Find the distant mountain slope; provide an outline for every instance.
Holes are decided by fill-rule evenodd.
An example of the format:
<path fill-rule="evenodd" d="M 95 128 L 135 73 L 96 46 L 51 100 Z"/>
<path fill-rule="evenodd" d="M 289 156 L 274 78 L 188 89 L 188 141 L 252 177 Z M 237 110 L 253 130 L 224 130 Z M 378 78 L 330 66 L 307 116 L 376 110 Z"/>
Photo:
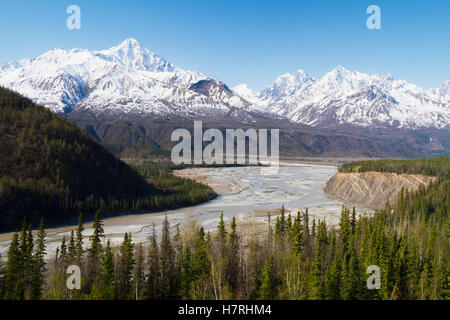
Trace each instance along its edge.
<path fill-rule="evenodd" d="M 180 194 L 172 194 L 167 184 L 162 190 L 151 184 L 133 169 L 100 146 L 90 135 L 79 130 L 77 126 L 59 116 L 12 91 L 0 87 L 0 230 L 18 227 L 25 215 L 29 222 L 37 223 L 42 215 L 48 222 L 62 222 L 77 215 L 79 211 L 89 213 L 101 208 L 111 211 L 143 209 L 158 209 L 178 205 L 182 202 Z M 192 203 L 200 200 L 202 196 L 194 192 L 187 195 L 186 203 Z M 202 190 L 205 199 L 209 198 L 208 190 Z M 202 186 L 192 186 L 200 191 Z"/>
<path fill-rule="evenodd" d="M 284 116 L 294 121 L 316 127 L 326 128 L 353 125 L 363 127 L 394 127 L 414 129 L 433 128 L 449 130 L 450 126 L 450 100 L 449 81 L 444 82 L 438 89 L 426 89 L 402 80 L 394 80 L 390 74 L 366 74 L 355 71 L 351 71 L 340 66 L 325 74 L 321 79 L 316 79 L 306 74 L 303 70 L 299 70 L 293 74 L 287 74 L 280 76 L 259 94 L 252 95 L 250 89 L 243 90 L 240 86 L 236 87 L 235 92 L 258 106 L 263 110 Z"/>
<path fill-rule="evenodd" d="M 390 74 L 366 74 L 339 66 L 317 80 L 302 70 L 280 76 L 258 94 L 243 84 L 230 89 L 220 80 L 210 78 L 198 72 L 180 69 L 159 56 L 144 48 L 134 39 L 127 39 L 118 45 L 102 51 L 53 49 L 32 60 L 27 59 L 11 62 L 0 66 L 0 85 L 18 92 L 58 113 L 69 113 L 75 110 L 87 110 L 97 115 L 134 116 L 151 115 L 166 119 L 174 116 L 187 118 L 212 117 L 232 117 L 240 121 L 250 122 L 255 119 L 251 112 L 266 112 L 275 116 L 282 116 L 292 121 L 320 128 L 328 128 L 352 125 L 362 127 L 393 127 L 413 129 L 433 128 L 448 129 L 450 125 L 450 81 L 445 81 L 439 88 L 426 89 L 403 80 L 394 80 Z"/>
<path fill-rule="evenodd" d="M 216 90 L 220 83 L 197 72 L 180 69 L 146 49 L 141 47 L 135 39 L 127 39 L 121 43 L 107 50 L 91 51 L 80 49 L 65 50 L 61 49 L 53 49 L 32 60 L 25 59 L 0 66 L 0 85 L 18 92 L 58 113 L 68 113 L 76 109 L 85 109 L 94 113 L 119 114 L 170 116 L 174 114 L 188 117 L 196 115 L 212 116 L 225 115 L 233 108 L 244 108 L 251 104 L 229 91 L 225 96 L 222 90 Z M 202 80 L 217 84 L 201 92 L 191 90 L 191 86 Z"/>

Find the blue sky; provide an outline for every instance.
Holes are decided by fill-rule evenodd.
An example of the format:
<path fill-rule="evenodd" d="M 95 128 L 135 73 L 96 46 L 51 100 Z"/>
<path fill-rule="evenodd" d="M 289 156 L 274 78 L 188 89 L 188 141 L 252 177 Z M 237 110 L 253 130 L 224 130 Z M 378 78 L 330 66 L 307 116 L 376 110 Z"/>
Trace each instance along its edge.
<path fill-rule="evenodd" d="M 217 78 L 232 86 L 245 82 L 252 88 L 260 90 L 281 74 L 301 69 L 318 78 L 338 65 L 368 73 L 390 73 L 397 79 L 403 79 L 427 87 L 436 87 L 444 80 L 450 79 L 450 0 L 423 1 L 411 0 L 368 1 L 360 0 L 277 1 L 253 0 L 161 0 L 157 1 L 117 0 L 102 1 L 66 0 L 2 0 L 0 11 L 0 63 L 27 57 L 33 58 L 54 47 L 70 48 L 106 49 L 129 37 L 137 39 L 142 45 L 179 67 L 198 71 Z M 66 25 L 66 7 L 76 3 L 81 9 L 81 30 L 67 30 Z M 373 3 L 381 8 L 381 30 L 368 30 L 366 26 L 366 8 Z"/>

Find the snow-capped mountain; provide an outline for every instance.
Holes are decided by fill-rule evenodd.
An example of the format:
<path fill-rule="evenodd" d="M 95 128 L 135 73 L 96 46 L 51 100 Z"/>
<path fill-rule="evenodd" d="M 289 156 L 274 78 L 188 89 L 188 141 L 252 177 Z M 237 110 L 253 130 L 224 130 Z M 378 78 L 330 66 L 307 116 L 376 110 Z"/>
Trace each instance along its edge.
<path fill-rule="evenodd" d="M 58 113 L 70 112 L 76 109 L 84 109 L 99 113 L 143 114 L 191 116 L 196 115 L 216 115 L 229 114 L 230 110 L 245 109 L 251 104 L 235 95 L 228 89 L 220 90 L 225 86 L 217 80 L 208 78 L 200 73 L 180 69 L 146 49 L 141 47 L 135 39 L 127 39 L 118 45 L 106 50 L 94 51 L 75 49 L 68 51 L 61 49 L 53 49 L 32 60 L 25 59 L 0 66 L 0 85 L 16 91 L 45 106 Z M 192 89 L 202 80 L 211 83 L 201 91 Z"/>
<path fill-rule="evenodd" d="M 348 70 L 340 66 L 329 72 L 319 79 L 315 79 L 302 70 L 280 76 L 258 94 L 243 84 L 230 89 L 222 82 L 197 72 L 180 69 L 159 56 L 140 46 L 135 39 L 127 39 L 118 45 L 101 51 L 53 49 L 32 60 L 26 59 L 10 62 L 0 66 L 0 86 L 10 88 L 59 113 L 67 113 L 77 110 L 88 110 L 95 114 L 145 115 L 190 117 L 201 116 L 231 116 L 243 120 L 252 120 L 251 111 L 261 111 L 273 118 L 283 117 L 295 122 L 318 127 L 330 127 L 352 125 L 367 127 L 433 128 L 448 128 L 450 124 L 450 81 L 446 81 L 438 88 L 426 89 L 403 80 L 394 80 L 390 74 L 367 74 Z"/>
<path fill-rule="evenodd" d="M 280 76 L 259 94 L 251 97 L 247 96 L 250 89 L 243 96 L 249 101 L 262 107 L 262 109 L 288 118 L 294 121 L 312 126 L 325 127 L 344 125 L 371 126 L 381 127 L 388 126 L 407 128 L 446 128 L 450 126 L 450 81 L 446 81 L 438 89 L 426 89 L 402 80 L 394 80 L 390 74 L 366 74 L 355 71 L 351 71 L 339 66 L 317 80 L 306 74 L 303 70 L 299 70 L 293 74 L 287 74 Z M 241 94 L 240 90 L 236 90 L 237 95 Z"/>

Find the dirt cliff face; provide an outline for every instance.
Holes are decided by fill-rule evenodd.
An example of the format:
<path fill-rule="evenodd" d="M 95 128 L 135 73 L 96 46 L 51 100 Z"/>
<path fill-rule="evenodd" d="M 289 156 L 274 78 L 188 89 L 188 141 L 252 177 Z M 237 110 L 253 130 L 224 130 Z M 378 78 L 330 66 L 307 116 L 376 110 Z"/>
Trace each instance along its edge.
<path fill-rule="evenodd" d="M 332 197 L 343 201 L 347 204 L 356 204 L 375 209 L 379 209 L 384 207 L 386 202 L 395 203 L 399 190 L 403 187 L 411 192 L 417 190 L 420 184 L 427 185 L 438 178 L 429 176 L 419 175 L 388 173 L 374 172 L 352 173 L 338 173 L 328 181 L 324 189 L 325 193 Z"/>

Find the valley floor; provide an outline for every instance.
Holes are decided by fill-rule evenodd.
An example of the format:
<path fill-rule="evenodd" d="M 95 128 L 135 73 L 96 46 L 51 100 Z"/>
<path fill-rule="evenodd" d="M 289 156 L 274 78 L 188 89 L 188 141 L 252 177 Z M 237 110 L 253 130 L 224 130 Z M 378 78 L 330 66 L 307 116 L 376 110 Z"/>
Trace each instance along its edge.
<path fill-rule="evenodd" d="M 281 162 L 278 175 L 268 176 L 261 175 L 261 167 L 192 168 L 176 171 L 176 175 L 193 179 L 210 185 L 219 195 L 216 199 L 199 205 L 162 212 L 152 213 L 128 214 L 104 219 L 104 227 L 106 238 L 110 240 L 112 245 L 120 245 L 124 232 L 132 232 L 134 242 L 146 242 L 154 230 L 159 234 L 166 212 L 172 228 L 185 225 L 193 221 L 201 225 L 207 230 L 212 230 L 216 228 L 220 214 L 223 210 L 225 222 L 229 223 L 234 216 L 241 223 L 252 229 L 259 229 L 267 224 L 268 212 L 273 216 L 279 215 L 280 208 L 284 205 L 287 213 L 296 215 L 297 211 L 308 208 L 311 216 L 317 219 L 326 219 L 327 223 L 334 225 L 338 224 L 342 205 L 341 201 L 329 198 L 323 191 L 325 184 L 337 171 L 336 166 L 311 165 Z M 64 236 L 68 238 L 75 226 L 66 226 L 47 230 L 48 252 L 53 254 Z M 0 234 L 0 252 L 5 255 L 8 248 L 12 233 Z M 86 223 L 84 237 L 89 237 L 92 233 L 91 223 Z M 370 214 L 371 210 L 359 208 L 357 213 Z"/>

